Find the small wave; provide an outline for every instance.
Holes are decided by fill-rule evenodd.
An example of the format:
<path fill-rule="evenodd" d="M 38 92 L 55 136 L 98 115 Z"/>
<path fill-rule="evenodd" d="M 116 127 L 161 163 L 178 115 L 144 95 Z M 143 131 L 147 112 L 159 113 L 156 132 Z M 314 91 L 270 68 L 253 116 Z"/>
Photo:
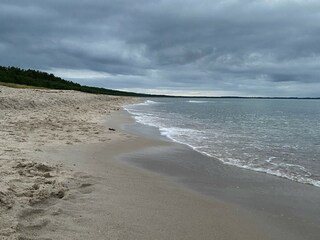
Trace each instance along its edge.
<path fill-rule="evenodd" d="M 187 101 L 190 103 L 206 103 L 209 101 L 204 101 L 192 100 Z"/>
<path fill-rule="evenodd" d="M 198 147 L 195 147 L 185 143 L 177 141 L 178 142 L 186 145 L 190 147 L 196 151 L 206 156 L 208 156 L 216 159 L 220 161 L 224 164 L 233 166 L 258 172 L 266 173 L 272 175 L 283 178 L 300 183 L 312 185 L 316 187 L 320 187 L 320 181 L 310 178 L 311 174 L 311 173 L 306 170 L 303 166 L 292 164 L 286 164 L 282 163 L 277 165 L 278 164 L 271 164 L 277 167 L 271 168 L 266 168 L 257 166 L 253 166 L 249 164 L 246 164 L 237 159 L 227 158 L 229 159 L 224 160 L 213 155 L 205 151 L 201 150 L 200 151 Z M 302 171 L 303 173 L 301 174 L 296 173 L 298 172 L 289 171 L 281 167 L 295 167 Z M 301 175 L 304 174 L 304 176 Z"/>
<path fill-rule="evenodd" d="M 133 108 L 137 106 L 146 106 L 155 104 L 159 104 L 161 102 L 156 102 L 151 100 L 147 100 L 141 103 L 138 103 L 126 105 L 125 104 L 124 109 L 128 111 L 129 110 L 132 108 Z"/>
<path fill-rule="evenodd" d="M 301 165 L 277 162 L 275 157 L 270 157 L 258 163 L 240 161 L 240 159 L 226 158 L 212 154 L 208 146 L 202 145 L 204 136 L 202 131 L 194 129 L 174 127 L 168 127 L 168 124 L 162 122 L 162 117 L 148 113 L 135 110 L 135 106 L 140 105 L 149 105 L 162 103 L 150 100 L 146 100 L 145 102 L 137 104 L 131 105 L 133 107 L 126 107 L 125 110 L 132 114 L 137 122 L 154 127 L 158 128 L 161 134 L 175 142 L 186 145 L 198 152 L 204 155 L 218 160 L 224 164 L 235 166 L 241 168 L 265 173 L 298 182 L 312 185 L 316 187 L 320 187 L 320 182 L 317 177 L 314 177 L 306 168 Z M 197 101 L 191 100 L 187 102 L 203 103 L 207 101 Z"/>
<path fill-rule="evenodd" d="M 311 174 L 311 173 L 307 171 L 307 169 L 302 166 L 294 164 L 289 164 L 281 163 L 277 164 L 271 162 L 273 158 L 266 160 L 266 163 L 270 163 L 272 166 L 271 168 L 267 168 L 262 166 L 258 166 L 255 164 L 248 164 L 244 163 L 238 159 L 229 158 L 225 160 L 223 160 L 219 158 L 217 158 L 218 160 L 225 164 L 234 166 L 254 171 L 265 173 L 283 178 L 285 178 L 293 181 L 312 185 L 318 187 L 320 187 L 320 181 L 310 178 Z M 300 170 L 301 174 L 296 171 L 292 171 L 293 167 Z M 203 152 L 202 153 L 208 156 L 208 154 Z M 215 156 L 209 155 L 213 158 Z"/>
<path fill-rule="evenodd" d="M 153 122 L 154 123 L 148 122 L 147 124 L 146 118 L 138 118 L 140 123 L 155 127 L 157 127 L 162 135 L 165 136 L 175 142 L 186 145 L 196 151 L 204 155 L 218 160 L 224 164 L 229 165 L 235 166 L 241 168 L 259 172 L 265 173 L 298 182 L 315 186 L 320 188 L 320 181 L 315 180 L 309 177 L 312 175 L 302 166 L 294 164 L 276 163 L 272 162 L 275 157 L 271 157 L 264 162 L 270 164 L 269 168 L 265 166 L 255 164 L 245 163 L 237 159 L 227 158 L 229 159 L 224 159 L 220 157 L 217 157 L 204 150 L 203 147 L 196 146 L 183 139 L 191 138 L 189 137 L 197 138 L 197 137 L 201 138 L 202 131 L 197 130 L 193 129 L 173 127 L 160 127 L 157 123 Z M 297 170 L 299 170 L 299 174 Z"/>
<path fill-rule="evenodd" d="M 172 127 L 169 128 L 165 127 L 160 127 L 160 130 L 161 134 L 170 138 L 173 138 L 174 136 L 183 137 L 183 136 L 188 137 L 192 136 L 195 137 L 200 133 L 202 133 L 201 131 L 193 129 L 186 128 Z"/>
<path fill-rule="evenodd" d="M 156 102 L 151 100 L 147 100 L 146 99 L 145 104 L 155 104 L 160 102 Z"/>
<path fill-rule="evenodd" d="M 156 104 L 160 102 L 156 102 L 151 100 L 146 100 L 145 102 L 131 105 L 132 106 L 137 106 L 141 105 L 139 106 L 143 105 L 143 106 Z"/>

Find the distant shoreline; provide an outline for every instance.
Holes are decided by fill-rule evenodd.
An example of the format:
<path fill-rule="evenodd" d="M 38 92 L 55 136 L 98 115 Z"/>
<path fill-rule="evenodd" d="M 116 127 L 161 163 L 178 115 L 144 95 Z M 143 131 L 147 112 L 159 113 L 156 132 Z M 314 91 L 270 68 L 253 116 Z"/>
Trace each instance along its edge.
<path fill-rule="evenodd" d="M 252 96 L 248 97 L 236 96 L 180 96 L 176 95 L 156 94 L 150 94 L 124 91 L 104 88 L 100 87 L 92 86 L 81 85 L 77 83 L 57 77 L 52 74 L 45 72 L 36 70 L 28 69 L 27 70 L 9 66 L 5 67 L 0 65 L 0 86 L 2 81 L 5 84 L 12 84 L 21 85 L 23 89 L 24 86 L 29 88 L 31 87 L 52 89 L 63 90 L 73 90 L 90 93 L 111 95 L 118 96 L 146 97 L 149 98 L 211 98 L 215 99 L 220 98 L 224 99 L 227 98 L 255 99 L 310 99 L 319 100 L 320 97 L 280 97 L 282 96 L 274 97 L 264 97 Z"/>

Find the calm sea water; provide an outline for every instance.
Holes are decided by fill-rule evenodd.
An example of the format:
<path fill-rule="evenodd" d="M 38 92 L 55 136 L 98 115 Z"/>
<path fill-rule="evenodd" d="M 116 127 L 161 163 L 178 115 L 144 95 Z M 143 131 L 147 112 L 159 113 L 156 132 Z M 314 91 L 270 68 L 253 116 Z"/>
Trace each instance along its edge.
<path fill-rule="evenodd" d="M 137 122 L 159 128 L 161 133 L 174 141 L 185 144 L 202 153 L 226 164 L 279 176 L 287 179 L 320 187 L 320 100 L 294 100 L 228 99 L 153 99 L 139 104 L 126 106 L 126 110 L 134 116 Z"/>

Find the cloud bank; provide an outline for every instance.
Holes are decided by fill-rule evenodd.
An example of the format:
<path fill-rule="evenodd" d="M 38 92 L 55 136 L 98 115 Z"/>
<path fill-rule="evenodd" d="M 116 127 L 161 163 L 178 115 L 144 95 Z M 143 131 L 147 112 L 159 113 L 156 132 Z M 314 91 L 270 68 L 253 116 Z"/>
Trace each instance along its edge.
<path fill-rule="evenodd" d="M 65 78 L 85 84 L 110 88 L 169 94 L 265 96 L 299 96 L 320 97 L 320 2 L 315 0 L 217 0 L 213 1 L 169 0 L 156 1 L 142 0 L 131 1 L 127 0 L 110 1 L 106 0 L 34 0 L 30 1 L 18 0 L 13 1 L 2 0 L 0 4 L 0 65 L 11 65 L 48 71 Z"/>

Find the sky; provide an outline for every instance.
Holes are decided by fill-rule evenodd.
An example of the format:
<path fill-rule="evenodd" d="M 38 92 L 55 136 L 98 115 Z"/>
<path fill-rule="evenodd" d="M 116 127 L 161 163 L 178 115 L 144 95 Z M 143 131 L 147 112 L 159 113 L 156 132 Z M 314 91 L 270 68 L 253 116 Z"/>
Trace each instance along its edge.
<path fill-rule="evenodd" d="M 314 0 L 129 0 L 0 0 L 0 65 L 47 71 L 60 77 L 87 85 L 137 92 L 161 94 L 222 96 L 279 96 L 320 97 L 320 0 Z"/>

